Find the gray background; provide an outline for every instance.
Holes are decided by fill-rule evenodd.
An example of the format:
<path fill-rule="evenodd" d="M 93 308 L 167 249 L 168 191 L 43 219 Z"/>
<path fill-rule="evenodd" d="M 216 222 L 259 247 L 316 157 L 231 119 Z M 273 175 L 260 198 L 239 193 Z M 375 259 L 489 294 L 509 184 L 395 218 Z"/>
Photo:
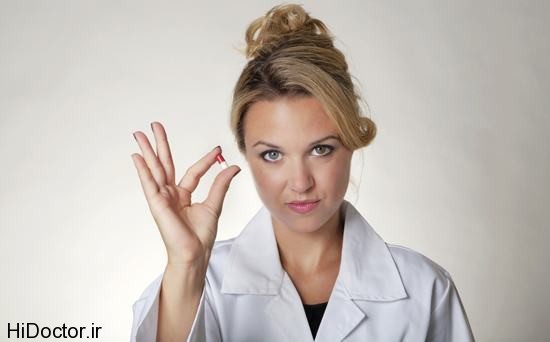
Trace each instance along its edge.
<path fill-rule="evenodd" d="M 0 20 L 0 225 L 1 295 L 0 326 L 24 321 L 47 325 L 102 326 L 100 341 L 121 341 L 129 339 L 132 305 L 146 285 L 163 270 L 166 259 L 162 241 L 147 207 L 130 155 L 139 151 L 131 133 L 140 129 L 152 137 L 148 123 L 157 120 L 166 125 L 179 178 L 192 163 L 220 143 L 228 162 L 244 168 L 227 193 L 218 240 L 237 235 L 261 205 L 244 159 L 239 155 L 227 124 L 231 92 L 246 59 L 235 49 L 243 46 L 247 24 L 279 2 L 266 1 L 214 2 L 64 1 L 1 1 Z M 337 7 L 330 1 L 302 1 L 309 13 L 323 20 L 338 38 L 336 44 L 346 54 L 353 75 L 358 79 L 380 133 L 371 146 L 354 154 L 352 176 L 358 187 L 350 186 L 347 196 L 386 241 L 414 248 L 446 268 L 453 275 L 478 341 L 542 341 L 550 337 L 549 214 L 550 153 L 549 142 L 549 4 L 543 1 L 339 1 Z M 202 200 L 219 168 L 208 171 L 194 198 Z M 3 327 L 0 339 L 8 337 Z"/>

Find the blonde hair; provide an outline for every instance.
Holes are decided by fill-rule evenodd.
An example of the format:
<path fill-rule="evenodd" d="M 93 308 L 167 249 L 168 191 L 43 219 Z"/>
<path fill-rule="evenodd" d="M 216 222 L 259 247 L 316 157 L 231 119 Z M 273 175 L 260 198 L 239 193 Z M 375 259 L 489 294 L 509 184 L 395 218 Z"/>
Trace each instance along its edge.
<path fill-rule="evenodd" d="M 343 144 L 352 151 L 368 145 L 376 136 L 376 125 L 370 118 L 361 115 L 361 108 L 359 104 L 361 97 L 355 90 L 344 55 L 333 44 L 333 37 L 323 22 L 310 16 L 299 4 L 283 4 L 271 8 L 265 15 L 254 20 L 246 31 L 246 56 L 249 60 L 235 85 L 230 118 L 230 125 L 241 153 L 245 154 L 244 130 L 243 125 L 246 112 L 253 103 L 264 100 L 274 100 L 280 97 L 289 97 L 312 96 L 320 101 L 327 114 L 337 129 Z"/>

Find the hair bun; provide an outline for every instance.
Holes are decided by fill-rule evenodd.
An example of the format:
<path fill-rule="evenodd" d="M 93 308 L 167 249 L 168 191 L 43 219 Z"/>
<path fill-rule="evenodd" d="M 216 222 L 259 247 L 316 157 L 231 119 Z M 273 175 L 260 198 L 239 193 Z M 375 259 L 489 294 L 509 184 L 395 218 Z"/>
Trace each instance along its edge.
<path fill-rule="evenodd" d="M 295 4 L 283 4 L 271 8 L 265 15 L 254 20 L 249 26 L 246 32 L 246 41 L 247 45 L 245 54 L 247 58 L 254 58 L 265 52 L 270 52 L 275 44 L 282 38 L 299 32 L 307 34 L 330 36 L 329 30 L 320 20 L 310 17 L 308 13 L 299 5 Z"/>

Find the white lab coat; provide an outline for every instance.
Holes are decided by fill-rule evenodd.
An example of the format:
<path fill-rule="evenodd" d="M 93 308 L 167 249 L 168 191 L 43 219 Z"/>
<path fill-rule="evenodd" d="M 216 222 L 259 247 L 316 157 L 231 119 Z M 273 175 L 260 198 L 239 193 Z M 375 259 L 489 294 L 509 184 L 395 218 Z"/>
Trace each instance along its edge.
<path fill-rule="evenodd" d="M 350 202 L 344 200 L 342 209 L 345 214 L 345 222 L 340 270 L 317 333 L 316 341 L 429 341 L 462 342 L 475 341 L 458 293 L 448 272 L 423 255 L 406 248 L 385 243 Z M 314 341 L 300 297 L 290 278 L 281 265 L 269 211 L 263 206 L 236 238 L 215 242 L 207 271 L 205 285 L 188 341 Z M 132 342 L 144 342 L 155 341 L 157 327 L 159 291 L 162 278 L 162 273 L 146 289 L 133 306 Z"/>

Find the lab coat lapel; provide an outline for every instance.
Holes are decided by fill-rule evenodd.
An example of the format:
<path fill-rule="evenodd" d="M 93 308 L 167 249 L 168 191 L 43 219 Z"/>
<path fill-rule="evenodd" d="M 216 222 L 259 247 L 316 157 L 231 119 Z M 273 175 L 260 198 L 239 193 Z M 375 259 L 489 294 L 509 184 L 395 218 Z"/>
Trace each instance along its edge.
<path fill-rule="evenodd" d="M 402 299 L 407 297 L 399 272 L 387 245 L 351 203 L 345 201 L 345 225 L 339 278 L 353 300 L 388 301 Z"/>
<path fill-rule="evenodd" d="M 337 280 L 331 294 L 317 333 L 315 341 L 327 342 L 342 341 L 366 316 L 363 312 L 354 302 L 349 296 L 341 281 Z"/>
<path fill-rule="evenodd" d="M 266 307 L 265 312 L 278 327 L 282 334 L 286 336 L 286 341 L 296 341 L 300 342 L 304 341 L 314 341 L 301 300 L 295 287 L 287 273 L 285 272 L 283 277 L 283 281 L 280 293 L 271 300 Z"/>
<path fill-rule="evenodd" d="M 355 302 L 359 300 L 384 301 L 391 301 L 406 298 L 405 290 L 396 266 L 385 243 L 350 202 L 345 201 L 342 209 L 345 214 L 345 221 L 341 261 L 339 273 L 317 333 L 316 341 L 326 342 L 335 341 L 341 341 L 365 319 L 368 325 L 368 318 Z"/>
<path fill-rule="evenodd" d="M 229 257 L 228 268 L 223 279 L 221 292 L 229 294 L 272 295 L 277 295 L 282 284 L 284 270 L 281 265 L 277 246 L 272 226 L 271 217 L 270 213 L 266 207 L 262 207 L 249 222 L 233 243 Z"/>
<path fill-rule="evenodd" d="M 298 293 L 292 281 L 281 265 L 276 240 L 274 235 L 270 212 L 263 206 L 236 239 L 232 247 L 229 258 L 229 267 L 226 272 L 223 280 L 221 292 L 229 294 L 264 295 L 272 295 L 273 297 L 266 306 L 265 311 L 271 321 L 277 325 L 283 335 L 290 341 L 313 341 L 312 336 L 302 303 Z"/>

